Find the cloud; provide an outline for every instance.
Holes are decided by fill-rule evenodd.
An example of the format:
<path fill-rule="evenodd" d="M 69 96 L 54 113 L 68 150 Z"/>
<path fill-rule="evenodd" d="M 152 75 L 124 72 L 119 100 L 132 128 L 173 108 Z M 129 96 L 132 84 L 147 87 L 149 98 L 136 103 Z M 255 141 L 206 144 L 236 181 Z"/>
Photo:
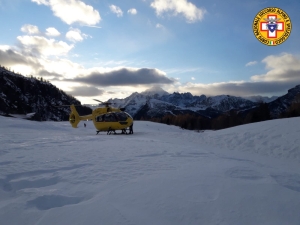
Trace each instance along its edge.
<path fill-rule="evenodd" d="M 136 85 L 159 84 L 173 84 L 174 80 L 166 76 L 165 73 L 157 69 L 139 68 L 115 68 L 113 69 L 106 69 L 101 71 L 100 69 L 95 69 L 91 71 L 85 76 L 75 78 L 73 81 L 78 82 L 82 82 L 88 84 L 92 84 L 98 86 L 117 86 Z"/>
<path fill-rule="evenodd" d="M 219 95 L 227 95 L 240 96 L 263 95 L 272 95 L 280 93 L 285 93 L 289 89 L 295 86 L 300 83 L 300 82 L 296 84 L 290 81 L 284 82 L 256 82 L 234 81 L 231 82 L 224 82 L 208 84 L 192 83 L 188 83 L 177 88 L 176 87 L 177 91 L 182 92 L 190 92 L 197 95 L 201 95 L 203 94 L 212 96 Z"/>
<path fill-rule="evenodd" d="M 136 15 L 137 14 L 137 10 L 134 8 L 132 8 L 128 10 L 127 13 L 132 15 Z"/>
<path fill-rule="evenodd" d="M 83 39 L 88 37 L 88 35 L 81 33 L 82 32 L 78 29 L 71 28 L 70 31 L 69 30 L 66 34 L 66 38 L 70 41 L 75 42 L 79 42 L 83 40 Z"/>
<path fill-rule="evenodd" d="M 78 96 L 87 97 L 103 95 L 104 91 L 92 86 L 80 86 L 76 87 L 72 87 L 70 91 L 66 91 L 67 93 L 72 95 L 73 96 Z"/>
<path fill-rule="evenodd" d="M 12 49 L 4 49 L 0 45 L 0 61 L 3 66 L 9 67 L 16 72 L 26 75 L 42 76 L 47 79 L 62 78 L 68 77 L 71 78 L 83 72 L 84 68 L 80 65 L 66 59 L 62 59 L 58 58 L 54 59 L 47 59 L 47 57 L 43 57 L 31 56 L 25 52 L 21 53 L 22 52 Z"/>
<path fill-rule="evenodd" d="M 10 67 L 12 71 L 19 73 L 23 75 L 36 75 L 35 71 L 40 69 L 40 65 L 39 60 L 34 57 L 27 55 L 25 55 L 19 51 L 10 47 L 4 46 L 0 46 L 0 61 L 2 66 Z"/>
<path fill-rule="evenodd" d="M 60 35 L 60 32 L 56 29 L 54 27 L 50 27 L 46 29 L 46 34 L 47 36 L 51 36 L 55 37 Z"/>
<path fill-rule="evenodd" d="M 44 4 L 45 5 L 49 5 L 48 0 L 32 0 L 32 2 L 35 2 L 39 5 Z"/>
<path fill-rule="evenodd" d="M 193 80 L 195 80 L 195 78 L 193 77 L 190 78 Z"/>
<path fill-rule="evenodd" d="M 37 26 L 32 25 L 28 24 L 26 24 L 21 27 L 21 31 L 28 34 L 39 34 L 40 32 Z"/>
<path fill-rule="evenodd" d="M 100 26 L 88 25 L 81 25 L 83 26 L 95 28 L 100 29 L 101 27 Z"/>
<path fill-rule="evenodd" d="M 161 24 L 157 23 L 156 26 L 156 28 L 160 28 L 163 29 L 165 27 Z"/>
<path fill-rule="evenodd" d="M 42 69 L 40 70 L 38 70 L 38 74 L 39 76 L 48 77 L 59 77 L 57 78 L 61 77 L 61 74 L 59 74 L 55 72 L 50 72 L 46 70 Z"/>
<path fill-rule="evenodd" d="M 111 11 L 117 15 L 117 17 L 122 17 L 123 16 L 123 12 L 122 11 L 119 7 L 114 5 L 110 5 L 109 7 Z"/>
<path fill-rule="evenodd" d="M 48 39 L 44 37 L 38 36 L 18 36 L 17 38 L 20 43 L 23 50 L 30 54 L 35 53 L 35 54 L 47 56 L 52 55 L 64 55 L 68 53 L 74 46 L 73 45 L 69 45 L 66 43 L 62 41 L 57 41 L 54 39 Z"/>
<path fill-rule="evenodd" d="M 179 14 L 183 15 L 188 23 L 191 23 L 202 20 L 206 11 L 205 9 L 198 8 L 193 4 L 192 3 L 187 1 L 188 0 L 154 0 L 151 4 L 150 6 L 155 9 L 157 16 L 161 16 L 165 13 L 171 12 L 169 13 L 171 13 L 175 16 Z"/>
<path fill-rule="evenodd" d="M 300 84 L 300 59 L 295 56 L 291 54 L 284 53 L 279 55 L 271 55 L 263 59 L 262 61 L 266 66 L 269 71 L 267 73 L 260 75 L 255 75 L 250 78 L 250 81 L 236 81 L 213 83 L 209 84 L 193 83 L 189 83 L 176 87 L 182 92 L 191 92 L 198 95 L 204 94 L 209 95 L 217 95 L 226 94 L 238 96 L 263 95 L 283 94 L 289 89 L 299 84 Z"/>
<path fill-rule="evenodd" d="M 21 65 L 34 64 L 32 60 L 31 62 L 31 59 L 19 53 L 18 52 L 11 49 L 3 48 L 5 47 L 0 46 L 0 59 L 1 65 L 7 66 L 10 67 L 17 64 Z"/>
<path fill-rule="evenodd" d="M 56 77 L 72 77 L 76 75 L 81 72 L 82 68 L 81 66 L 66 59 L 58 57 L 62 55 L 67 55 L 69 51 L 73 48 L 73 46 L 61 41 L 57 41 L 53 39 L 48 39 L 44 37 L 38 36 L 18 36 L 18 42 L 19 40 L 18 46 L 14 47 L 8 46 L 0 46 L 0 59 L 1 65 L 9 67 L 16 72 L 26 75 L 30 74 L 35 76 Z"/>
<path fill-rule="evenodd" d="M 54 79 L 53 76 L 60 79 L 60 80 L 66 78 L 72 78 L 78 76 L 78 74 L 83 74 L 86 70 L 83 66 L 77 63 L 71 62 L 73 61 L 66 59 L 59 58 L 55 59 L 39 59 L 40 67 L 35 73 L 40 74 L 42 71 L 45 76 L 47 71 L 48 75 L 48 76 L 52 76 L 52 79 Z"/>
<path fill-rule="evenodd" d="M 255 65 L 256 63 L 257 65 L 257 61 L 253 61 L 249 62 L 245 65 L 246 67 Z"/>
<path fill-rule="evenodd" d="M 263 59 L 262 62 L 266 64 L 266 69 L 270 69 L 269 70 L 266 74 L 252 76 L 251 79 L 253 81 L 260 81 L 277 82 L 284 81 L 282 82 L 289 81 L 294 81 L 294 82 L 299 84 L 300 82 L 300 59 L 295 56 L 291 55 L 293 54 L 282 53 L 281 55 L 271 55 Z"/>
<path fill-rule="evenodd" d="M 77 0 L 31 0 L 31 1 L 36 3 L 39 5 L 45 5 L 50 7 L 54 14 L 56 16 L 69 25 L 73 24 L 74 23 L 78 23 L 82 25 L 95 25 L 100 22 L 101 18 L 99 12 L 92 7 L 93 6 L 88 5 L 81 1 Z"/>

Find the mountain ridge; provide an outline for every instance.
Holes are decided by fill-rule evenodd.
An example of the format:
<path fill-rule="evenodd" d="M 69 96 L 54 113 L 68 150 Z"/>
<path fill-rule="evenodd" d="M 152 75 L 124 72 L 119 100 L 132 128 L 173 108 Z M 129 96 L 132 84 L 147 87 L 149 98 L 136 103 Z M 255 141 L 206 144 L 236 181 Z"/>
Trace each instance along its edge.
<path fill-rule="evenodd" d="M 225 112 L 233 109 L 237 109 L 239 110 L 251 108 L 257 106 L 257 104 L 249 100 L 238 97 L 226 95 L 222 95 L 211 97 L 206 97 L 205 95 L 195 96 L 188 92 L 184 93 L 175 92 L 170 94 L 160 88 L 159 90 L 161 94 L 153 92 L 153 89 L 138 93 L 136 92 L 123 99 L 109 99 L 108 101 L 112 102 L 118 107 L 125 107 L 127 112 L 129 112 L 135 119 L 146 118 L 160 117 L 165 114 L 177 115 L 182 114 L 189 114 L 203 116 L 209 118 L 213 118 Z M 145 113 L 141 113 L 142 110 Z"/>
<path fill-rule="evenodd" d="M 171 95 L 160 87 L 156 86 L 139 93 L 135 92 L 123 99 L 114 98 L 107 101 L 114 103 L 114 107 L 125 107 L 127 112 L 132 115 L 135 119 L 143 119 L 160 118 L 169 115 L 182 115 L 187 114 L 209 118 L 215 118 L 232 110 L 239 112 L 248 112 L 258 107 L 261 104 L 245 98 L 227 95 L 210 96 L 208 97 L 204 95 L 195 96 L 188 92 L 184 93 L 174 92 Z M 42 121 L 49 120 L 53 120 L 57 121 L 68 120 L 70 109 L 66 107 L 57 108 L 52 106 L 59 105 L 70 105 L 68 104 L 82 105 L 77 99 L 65 93 L 47 81 L 43 80 L 42 78 L 26 77 L 8 70 L 0 66 L 0 115 L 36 113 L 32 119 Z M 293 88 L 289 89 L 287 94 L 280 97 L 273 97 L 277 98 L 267 104 L 273 118 L 277 118 L 294 102 L 297 95 L 300 95 L 300 84 Z M 81 107 L 77 107 L 80 114 L 91 114 L 91 107 Z"/>
<path fill-rule="evenodd" d="M 250 111 L 258 106 L 262 103 L 266 103 L 270 110 L 272 118 L 277 118 L 282 113 L 292 104 L 296 95 L 300 93 L 300 84 L 295 87 L 290 89 L 287 94 L 280 97 L 274 96 L 270 97 L 257 96 L 243 97 L 239 97 L 227 95 L 207 96 L 203 95 L 195 96 L 188 92 L 184 93 L 174 92 L 170 94 L 161 88 L 152 88 L 140 93 L 135 92 L 123 99 L 114 98 L 107 100 L 114 103 L 118 107 L 125 107 L 128 112 L 136 119 L 146 118 L 149 119 L 156 117 L 161 117 L 164 115 L 173 115 L 188 114 L 202 116 L 209 118 L 214 118 L 232 110 L 241 111 Z M 154 93 L 156 89 L 160 93 Z"/>
<path fill-rule="evenodd" d="M 70 111 L 69 107 L 54 107 L 61 105 L 71 105 L 69 104 L 81 105 L 81 103 L 74 97 L 67 94 L 53 85 L 49 82 L 42 79 L 43 78 L 38 79 L 33 77 L 26 77 L 8 70 L 3 67 L 0 67 L 0 115 L 8 116 L 14 114 L 20 114 L 25 115 L 29 113 L 33 113 L 31 119 L 39 121 L 45 121 L 49 120 L 56 121 L 63 121 L 68 120 Z M 91 109 L 87 107 L 81 107 L 77 107 L 80 112 L 88 114 L 91 113 Z"/>

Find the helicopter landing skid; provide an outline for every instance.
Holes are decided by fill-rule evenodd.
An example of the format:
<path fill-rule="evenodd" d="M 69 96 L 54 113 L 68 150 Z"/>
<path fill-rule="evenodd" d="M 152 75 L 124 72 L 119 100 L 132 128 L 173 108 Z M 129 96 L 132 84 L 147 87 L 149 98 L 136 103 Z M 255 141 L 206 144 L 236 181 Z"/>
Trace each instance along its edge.
<path fill-rule="evenodd" d="M 110 130 L 107 131 L 107 135 L 113 134 L 112 133 L 112 131 L 115 135 L 116 134 L 115 130 L 108 129 Z"/>
<path fill-rule="evenodd" d="M 120 134 L 124 134 L 128 135 L 129 134 L 133 134 L 133 132 L 132 128 L 130 129 L 131 128 L 127 129 L 122 129 Z M 116 132 L 116 131 L 112 129 L 110 129 L 107 131 L 107 135 L 115 134 L 119 134 L 117 133 Z M 98 135 L 100 131 L 96 131 L 96 135 Z M 129 132 L 127 132 L 128 129 Z"/>

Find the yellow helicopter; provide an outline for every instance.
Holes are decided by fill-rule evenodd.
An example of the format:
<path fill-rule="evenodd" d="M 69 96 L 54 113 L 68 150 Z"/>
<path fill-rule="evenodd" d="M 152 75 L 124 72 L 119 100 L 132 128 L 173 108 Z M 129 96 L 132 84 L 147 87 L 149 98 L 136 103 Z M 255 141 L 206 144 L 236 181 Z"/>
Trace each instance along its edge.
<path fill-rule="evenodd" d="M 74 105 L 70 105 L 71 112 L 69 116 L 69 121 L 73 128 L 77 128 L 78 123 L 81 121 L 92 120 L 94 125 L 97 130 L 97 134 L 102 131 L 106 131 L 108 135 L 113 133 L 116 134 L 116 130 L 121 130 L 123 134 L 133 134 L 133 118 L 129 114 L 125 112 L 125 108 L 114 108 L 109 106 L 114 103 L 99 101 L 101 100 L 93 99 L 99 102 L 106 107 L 100 107 L 93 110 L 92 114 L 81 116 L 78 113 Z M 129 133 L 126 132 L 129 131 Z"/>

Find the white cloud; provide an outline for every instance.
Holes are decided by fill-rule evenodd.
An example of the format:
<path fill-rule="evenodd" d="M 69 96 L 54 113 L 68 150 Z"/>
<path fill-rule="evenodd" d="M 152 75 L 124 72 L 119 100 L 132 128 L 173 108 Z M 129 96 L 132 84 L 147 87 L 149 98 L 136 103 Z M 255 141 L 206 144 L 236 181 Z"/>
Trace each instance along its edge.
<path fill-rule="evenodd" d="M 182 93 L 189 92 L 195 95 L 202 95 L 202 94 L 210 96 L 222 95 L 243 96 L 241 97 L 256 95 L 270 96 L 275 95 L 286 93 L 287 90 L 297 85 L 293 82 L 260 82 L 238 81 L 231 81 L 227 82 L 220 82 L 207 84 L 199 83 L 194 83 L 190 82 L 185 84 L 178 84 L 168 88 L 167 91 L 172 92 L 176 91 Z"/>
<path fill-rule="evenodd" d="M 197 21 L 201 21 L 206 11 L 205 9 L 198 8 L 193 4 L 192 3 L 187 1 L 188 0 L 155 0 L 151 3 L 151 7 L 155 9 L 157 15 L 160 16 L 165 13 L 171 12 L 175 16 L 179 14 L 182 14 L 186 19 L 188 23 L 192 23 Z"/>
<path fill-rule="evenodd" d="M 33 51 L 33 46 L 30 50 L 30 46 L 25 47 L 23 45 L 21 49 L 15 49 L 12 47 L 6 50 L 0 50 L 0 60 L 3 64 L 3 65 L 11 67 L 15 71 L 25 75 L 43 76 L 46 79 L 53 79 L 55 76 L 56 78 L 67 77 L 71 78 L 81 73 L 82 73 L 83 68 L 81 65 L 74 63 L 70 60 L 64 59 L 57 57 L 47 57 L 50 55 L 32 55 L 31 52 L 29 54 L 28 51 Z M 23 48 L 28 48 L 28 49 L 27 53 Z"/>
<path fill-rule="evenodd" d="M 136 15 L 137 14 L 137 10 L 134 8 L 129 9 L 128 12 L 127 10 L 128 14 Z"/>
<path fill-rule="evenodd" d="M 70 41 L 75 42 L 79 42 L 83 40 L 83 39 L 87 37 L 87 35 L 80 33 L 82 32 L 78 29 L 75 29 L 71 28 L 71 30 L 66 33 L 66 38 Z"/>
<path fill-rule="evenodd" d="M 5 51 L 10 50 L 11 47 L 8 45 L 0 45 L 0 50 Z"/>
<path fill-rule="evenodd" d="M 255 65 L 256 63 L 257 65 L 257 61 L 253 61 L 249 62 L 245 65 L 246 67 Z"/>
<path fill-rule="evenodd" d="M 89 97 L 94 96 L 98 96 L 102 95 L 105 91 L 97 88 L 93 86 L 85 86 L 79 85 L 81 86 L 74 86 L 71 91 L 67 91 L 67 93 L 72 95 L 73 96 L 85 96 Z"/>
<path fill-rule="evenodd" d="M 193 80 L 195 80 L 195 78 L 193 77 L 190 78 Z"/>
<path fill-rule="evenodd" d="M 122 17 L 123 15 L 123 13 L 121 9 L 120 8 L 120 7 L 113 5 L 111 5 L 109 6 L 111 11 L 117 15 L 117 17 Z"/>
<path fill-rule="evenodd" d="M 260 75 L 256 75 L 251 77 L 251 80 L 256 81 L 274 81 L 278 82 L 279 81 L 296 80 L 294 81 L 300 83 L 300 59 L 295 56 L 291 55 L 293 54 L 282 53 L 281 55 L 271 55 L 263 59 L 262 62 L 266 64 L 266 68 L 270 70 L 266 74 Z"/>
<path fill-rule="evenodd" d="M 21 43 L 23 50 L 30 54 L 35 53 L 39 55 L 47 56 L 52 55 L 64 55 L 68 53 L 74 46 L 73 45 L 69 45 L 66 43 L 62 41 L 57 41 L 54 39 L 48 39 L 44 37 L 38 36 L 18 36 L 17 38 L 20 43 Z"/>
<path fill-rule="evenodd" d="M 177 85 L 168 90 L 174 91 L 185 92 L 190 92 L 197 95 L 205 94 L 208 95 L 219 95 L 226 94 L 238 96 L 265 95 L 273 95 L 284 94 L 288 89 L 292 88 L 300 83 L 300 58 L 297 57 L 291 54 L 284 53 L 279 55 L 271 55 L 263 59 L 261 63 L 265 63 L 268 70 L 266 74 L 252 76 L 249 81 L 237 81 L 219 82 L 207 84 L 199 83 L 194 83 L 190 82 L 186 84 L 179 84 Z"/>
<path fill-rule="evenodd" d="M 83 25 L 83 26 L 95 28 L 100 29 L 102 27 L 91 25 Z"/>
<path fill-rule="evenodd" d="M 156 24 L 156 28 L 164 28 L 164 26 L 158 23 Z"/>
<path fill-rule="evenodd" d="M 60 34 L 60 32 L 56 29 L 54 27 L 50 27 L 46 29 L 46 35 L 49 36 L 59 36 Z"/>
<path fill-rule="evenodd" d="M 76 82 L 82 82 L 90 85 L 105 86 L 130 86 L 156 84 L 170 84 L 174 83 L 174 79 L 167 77 L 163 71 L 157 69 L 147 68 L 120 67 L 110 68 L 96 67 L 98 68 L 92 68 L 86 71 L 85 76 L 80 76 L 73 80 Z"/>
<path fill-rule="evenodd" d="M 32 2 L 35 2 L 39 5 L 44 4 L 45 5 L 49 5 L 49 4 L 48 0 L 32 0 Z"/>
<path fill-rule="evenodd" d="M 54 60 L 46 59 L 40 59 L 39 62 L 41 66 L 41 68 L 36 72 L 41 73 L 41 71 L 45 71 L 44 73 L 49 75 L 53 74 L 57 77 L 62 78 L 72 78 L 79 75 L 80 74 L 84 73 L 85 70 L 83 66 L 79 64 L 73 62 L 67 59 L 60 59 L 59 58 Z"/>
<path fill-rule="evenodd" d="M 22 32 L 30 34 L 39 34 L 40 32 L 37 26 L 32 25 L 28 24 L 26 24 L 22 26 L 21 29 Z"/>
<path fill-rule="evenodd" d="M 77 0 L 32 0 L 30 1 L 35 2 L 40 5 L 42 4 L 50 7 L 53 12 L 55 16 L 59 17 L 61 20 L 70 25 L 70 24 L 77 23 L 84 25 L 95 25 L 100 22 L 101 18 L 99 12 L 92 7 L 93 6 L 88 5 L 81 1 Z"/>

